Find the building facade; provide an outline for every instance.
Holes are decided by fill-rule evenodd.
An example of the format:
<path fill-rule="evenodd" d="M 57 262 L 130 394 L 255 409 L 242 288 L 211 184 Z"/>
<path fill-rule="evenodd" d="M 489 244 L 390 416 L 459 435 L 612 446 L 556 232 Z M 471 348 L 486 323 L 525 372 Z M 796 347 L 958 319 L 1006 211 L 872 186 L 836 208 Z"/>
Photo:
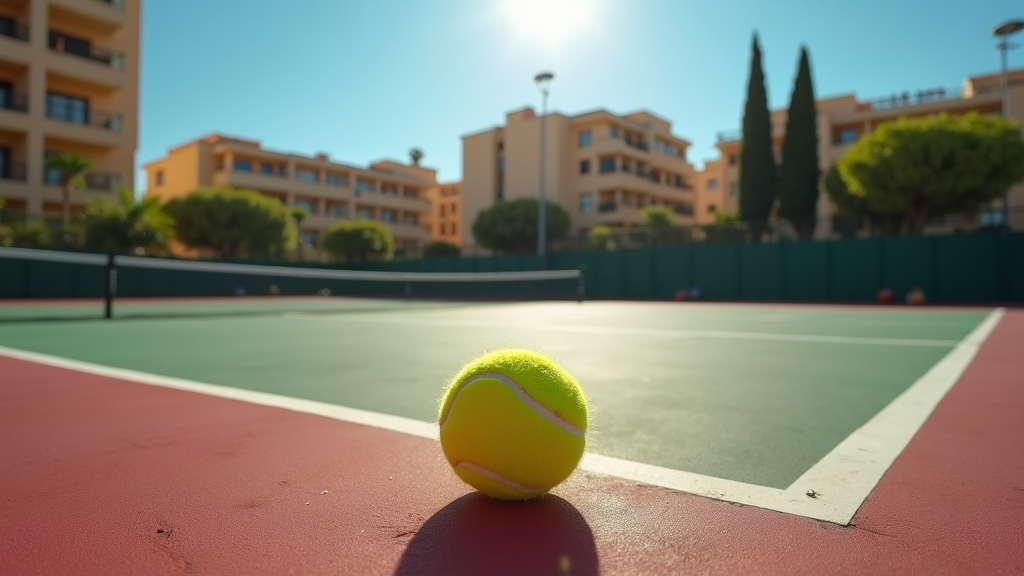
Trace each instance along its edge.
<path fill-rule="evenodd" d="M 431 239 L 431 230 L 426 226 L 431 207 L 427 191 L 437 186 L 436 173 L 433 169 L 381 160 L 363 168 L 331 161 L 325 153 L 310 157 L 264 149 L 258 141 L 213 134 L 170 149 L 167 156 L 144 165 L 147 177 L 147 194 L 165 200 L 184 195 L 203 187 L 230 187 L 254 190 L 279 200 L 287 206 L 304 208 L 309 216 L 301 224 L 300 239 L 306 245 L 318 247 L 322 233 L 337 221 L 358 219 L 378 221 L 387 226 L 395 237 L 397 248 L 410 252 L 417 252 Z"/>
<path fill-rule="evenodd" d="M 111 197 L 119 187 L 133 188 L 138 125 L 139 45 L 140 0 L 0 0 L 0 194 L 6 201 L 6 210 L 22 211 L 34 217 L 61 213 L 61 192 L 58 175 L 44 169 L 45 158 L 56 153 L 76 153 L 92 159 L 96 169 L 85 177 L 85 187 L 72 196 L 72 212 L 81 211 L 89 198 L 98 195 Z"/>
<path fill-rule="evenodd" d="M 547 199 L 562 206 L 571 216 L 571 234 L 581 234 L 601 223 L 620 228 L 640 224 L 642 207 L 652 204 L 672 206 L 679 224 L 694 223 L 696 195 L 694 188 L 695 172 L 685 157 L 690 142 L 673 135 L 669 121 L 645 111 L 618 116 L 603 109 L 574 116 L 551 113 L 545 117 L 545 163 L 544 186 Z M 461 217 L 462 243 L 471 253 L 475 248 L 471 230 L 477 214 L 499 201 L 538 196 L 541 179 L 540 153 L 541 119 L 531 107 L 507 113 L 505 125 L 463 137 L 463 168 Z"/>
<path fill-rule="evenodd" d="M 1002 100 L 999 73 L 967 78 L 960 88 L 922 90 L 912 94 L 907 92 L 870 100 L 861 100 L 851 94 L 817 100 L 817 118 L 820 166 L 823 176 L 860 138 L 875 131 L 882 123 L 904 117 L 923 117 L 943 113 L 958 115 L 974 112 L 985 114 L 1002 114 Z M 717 145 L 720 157 L 706 162 L 698 178 L 697 220 L 701 223 L 714 222 L 716 212 L 737 213 L 738 209 L 739 156 L 742 143 L 740 131 L 719 133 Z M 982 213 L 980 221 L 975 215 L 936 215 L 930 223 L 931 228 L 968 228 L 981 224 L 994 224 L 999 218 L 999 210 L 994 207 Z M 1024 68 L 1009 73 L 1009 117 L 1024 125 Z M 822 184 L 817 208 L 818 224 L 816 231 L 817 237 L 830 237 L 833 233 L 836 210 Z M 1017 184 L 1009 193 L 1011 226 L 1024 229 L 1024 186 Z M 773 143 L 777 160 L 781 162 L 781 152 L 787 117 L 787 109 L 771 111 Z"/>
<path fill-rule="evenodd" d="M 427 197 L 430 202 L 431 207 L 427 223 L 431 231 L 432 239 L 436 241 L 446 242 L 458 246 L 462 246 L 464 234 L 468 232 L 463 229 L 461 218 L 462 207 L 461 182 L 441 184 L 427 191 Z"/>

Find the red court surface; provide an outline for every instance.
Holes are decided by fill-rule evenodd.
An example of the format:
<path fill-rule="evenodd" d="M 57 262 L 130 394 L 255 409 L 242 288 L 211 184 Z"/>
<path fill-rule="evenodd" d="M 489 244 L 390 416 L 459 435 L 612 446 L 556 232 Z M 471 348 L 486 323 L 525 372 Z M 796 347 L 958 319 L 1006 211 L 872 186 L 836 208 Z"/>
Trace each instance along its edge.
<path fill-rule="evenodd" d="M 969 367 L 846 526 L 716 500 L 581 471 L 540 501 L 504 504 L 473 493 L 451 471 L 433 440 L 281 409 L 85 374 L 0 356 L 0 574 L 833 574 L 1024 574 L 1024 311 L 1008 311 Z"/>

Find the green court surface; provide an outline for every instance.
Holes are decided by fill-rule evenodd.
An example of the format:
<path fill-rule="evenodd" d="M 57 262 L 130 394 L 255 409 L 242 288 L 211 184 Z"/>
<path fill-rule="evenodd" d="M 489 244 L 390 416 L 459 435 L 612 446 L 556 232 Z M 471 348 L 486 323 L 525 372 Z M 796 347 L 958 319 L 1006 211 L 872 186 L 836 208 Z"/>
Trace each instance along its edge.
<path fill-rule="evenodd" d="M 525 346 L 550 354 L 563 363 L 583 384 L 593 411 L 589 450 L 595 453 L 710 476 L 776 488 L 785 488 L 928 370 L 986 317 L 988 310 L 911 310 L 905 309 L 593 302 L 417 306 L 371 302 L 350 313 L 301 312 L 266 315 L 149 319 L 12 322 L 0 324 L 0 345 L 134 370 L 321 401 L 427 421 L 434 420 L 441 388 L 462 363 L 490 349 Z"/>

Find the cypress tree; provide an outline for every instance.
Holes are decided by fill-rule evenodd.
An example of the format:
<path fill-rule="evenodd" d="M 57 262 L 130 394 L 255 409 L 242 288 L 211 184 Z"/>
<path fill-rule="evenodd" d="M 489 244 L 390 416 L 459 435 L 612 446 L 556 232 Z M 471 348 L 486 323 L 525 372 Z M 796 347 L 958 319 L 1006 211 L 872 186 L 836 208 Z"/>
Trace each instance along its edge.
<path fill-rule="evenodd" d="M 799 66 L 790 101 L 780 174 L 779 191 L 780 200 L 779 215 L 789 220 L 801 238 L 813 236 L 819 190 L 819 180 L 820 174 L 815 99 L 808 54 L 806 48 L 801 48 Z"/>
<path fill-rule="evenodd" d="M 759 241 L 771 211 L 774 200 L 776 173 L 776 166 L 772 146 L 771 121 L 768 107 L 764 76 L 761 64 L 761 52 L 756 33 L 753 39 L 751 69 L 743 121 L 742 149 L 740 153 L 739 180 L 739 202 L 741 219 L 749 221 L 754 241 Z"/>

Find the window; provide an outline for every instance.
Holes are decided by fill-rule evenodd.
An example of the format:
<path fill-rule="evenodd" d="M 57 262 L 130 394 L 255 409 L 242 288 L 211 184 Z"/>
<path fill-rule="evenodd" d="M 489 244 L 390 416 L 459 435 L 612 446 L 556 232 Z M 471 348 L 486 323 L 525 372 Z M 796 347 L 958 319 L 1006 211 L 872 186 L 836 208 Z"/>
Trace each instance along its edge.
<path fill-rule="evenodd" d="M 708 179 L 706 184 L 708 189 L 711 190 L 716 190 L 718 187 L 718 181 L 719 180 L 711 178 L 713 179 Z"/>
<path fill-rule="evenodd" d="M 356 190 L 357 194 L 368 193 L 373 192 L 374 187 L 372 182 L 363 180 L 357 180 Z"/>
<path fill-rule="evenodd" d="M 327 184 L 332 186 L 343 187 L 347 187 L 347 180 L 344 176 L 336 174 L 328 173 L 325 179 Z"/>
<path fill-rule="evenodd" d="M 988 208 L 982 210 L 979 215 L 979 224 L 982 226 L 1001 226 L 1003 222 L 1003 214 L 1001 208 Z"/>
<path fill-rule="evenodd" d="M 233 165 L 235 171 L 246 172 L 252 172 L 253 170 L 252 162 L 248 160 L 235 159 Z"/>
<path fill-rule="evenodd" d="M 458 205 L 456 203 L 452 203 L 450 206 L 450 214 L 454 216 L 455 215 L 457 214 L 457 209 Z"/>
<path fill-rule="evenodd" d="M 419 198 L 419 190 L 416 188 L 407 187 L 403 187 L 403 197 L 410 198 Z"/>
<path fill-rule="evenodd" d="M 716 204 L 713 203 L 708 205 L 707 212 L 711 214 L 713 214 L 717 212 L 717 208 Z"/>
<path fill-rule="evenodd" d="M 504 172 L 505 168 L 505 160 L 504 156 L 499 156 L 497 159 L 497 170 L 500 172 Z"/>
<path fill-rule="evenodd" d="M 273 164 L 268 164 L 264 163 L 260 165 L 260 173 L 266 175 L 274 175 L 276 171 Z"/>
<path fill-rule="evenodd" d="M 451 233 L 452 235 L 456 235 L 457 233 L 457 224 L 453 222 L 452 224 L 451 222 Z"/>
<path fill-rule="evenodd" d="M 579 200 L 579 209 L 580 213 L 587 214 L 593 212 L 593 197 L 592 193 L 580 193 Z"/>
<path fill-rule="evenodd" d="M 381 221 L 390 223 L 396 221 L 396 214 L 394 210 L 385 209 L 381 211 L 381 215 L 380 219 Z"/>
<path fill-rule="evenodd" d="M 381 194 L 386 195 L 393 196 L 397 196 L 397 186 L 393 184 L 382 184 L 381 189 Z"/>
<path fill-rule="evenodd" d="M 580 161 L 580 174 L 590 174 L 590 168 L 591 164 L 589 159 Z"/>
<path fill-rule="evenodd" d="M 440 235 L 446 235 L 447 231 L 447 224 L 445 223 L 441 223 L 440 228 Z"/>
<path fill-rule="evenodd" d="M 851 144 L 857 141 L 859 135 L 856 129 L 851 128 L 847 129 L 844 129 L 840 131 L 837 137 L 837 142 L 841 144 Z"/>
<path fill-rule="evenodd" d="M 313 183 L 317 183 L 319 180 L 319 176 L 317 170 L 307 169 L 296 169 L 296 179 L 303 182 Z"/>
<path fill-rule="evenodd" d="M 617 138 L 620 136 L 620 132 L 618 127 L 612 125 L 609 130 L 611 139 L 612 138 Z"/>
<path fill-rule="evenodd" d="M 89 120 L 89 104 L 87 99 L 54 93 L 48 93 L 46 107 L 47 117 L 76 124 L 88 124 Z"/>
<path fill-rule="evenodd" d="M 442 217 L 442 218 L 446 216 L 446 205 L 442 205 L 444 204 L 440 205 L 440 217 Z"/>
<path fill-rule="evenodd" d="M 730 196 L 736 197 L 738 194 L 738 184 L 734 183 L 730 185 L 729 193 L 730 191 Z"/>
<path fill-rule="evenodd" d="M 614 158 L 606 158 L 600 160 L 599 168 L 599 172 L 603 174 L 606 173 L 611 173 L 616 171 L 616 162 Z"/>
<path fill-rule="evenodd" d="M 403 217 L 403 223 L 410 225 L 418 225 L 418 215 L 414 213 L 406 213 Z"/>
<path fill-rule="evenodd" d="M 316 247 L 318 243 L 318 236 L 317 232 L 313 231 L 303 231 L 300 235 L 300 239 L 301 243 L 311 246 Z"/>
<path fill-rule="evenodd" d="M 337 218 L 342 218 L 347 216 L 347 205 L 343 204 L 332 204 L 330 210 L 332 215 Z"/>
<path fill-rule="evenodd" d="M 729 155 L 728 158 L 728 165 L 732 166 L 736 165 L 737 161 L 737 159 L 735 155 Z"/>
<path fill-rule="evenodd" d="M 584 130 L 579 133 L 578 138 L 578 146 L 581 148 L 585 148 L 590 146 L 592 142 L 592 134 L 590 130 Z"/>
<path fill-rule="evenodd" d="M 368 220 L 374 218 L 371 210 L 367 208 L 358 208 L 356 212 L 356 218 L 363 220 Z"/>
<path fill-rule="evenodd" d="M 307 214 L 311 215 L 316 214 L 316 207 L 314 202 L 310 200 L 295 200 L 295 208 L 301 208 L 305 210 Z"/>

